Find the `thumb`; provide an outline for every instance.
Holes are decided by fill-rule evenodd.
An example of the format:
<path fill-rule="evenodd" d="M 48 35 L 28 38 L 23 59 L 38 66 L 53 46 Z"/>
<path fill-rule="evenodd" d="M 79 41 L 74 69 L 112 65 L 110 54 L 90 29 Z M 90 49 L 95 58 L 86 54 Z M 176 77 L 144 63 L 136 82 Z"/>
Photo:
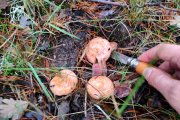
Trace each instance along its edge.
<path fill-rule="evenodd" d="M 157 68 L 149 67 L 145 69 L 143 73 L 144 76 L 150 85 L 151 85 L 163 94 L 165 95 L 171 88 L 173 84 L 173 82 L 171 76 L 163 71 Z"/>
<path fill-rule="evenodd" d="M 180 87 L 180 81 L 178 80 L 173 79 L 170 75 L 159 69 L 150 67 L 148 68 L 146 68 L 143 73 L 144 76 L 150 85 L 151 85 L 155 88 L 160 92 L 162 93 L 160 94 L 164 94 L 163 95 L 174 109 L 180 114 L 180 93 L 179 95 Z"/>

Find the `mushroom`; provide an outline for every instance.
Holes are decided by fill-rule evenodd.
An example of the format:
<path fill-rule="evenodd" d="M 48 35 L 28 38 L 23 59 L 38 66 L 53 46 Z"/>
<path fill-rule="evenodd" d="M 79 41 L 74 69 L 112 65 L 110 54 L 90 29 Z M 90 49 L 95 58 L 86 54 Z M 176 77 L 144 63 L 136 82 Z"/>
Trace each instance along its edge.
<path fill-rule="evenodd" d="M 109 58 L 112 51 L 116 49 L 117 49 L 117 43 L 113 42 L 109 42 L 109 41 L 100 37 L 99 37 L 92 39 L 88 44 L 86 48 L 86 54 L 88 61 L 92 63 L 93 64 L 92 69 L 93 67 L 93 74 L 96 75 L 97 75 L 96 73 L 100 74 L 98 75 L 106 74 L 107 71 L 106 62 Z"/>
<path fill-rule="evenodd" d="M 108 77 L 104 76 L 93 76 L 88 82 L 87 86 L 86 86 L 88 94 L 93 98 L 99 100 L 97 99 L 107 98 L 114 94 L 114 87 L 113 83 Z"/>
<path fill-rule="evenodd" d="M 73 71 L 65 69 L 66 70 L 63 70 L 50 81 L 50 88 L 53 93 L 54 94 L 59 96 L 66 95 L 70 93 L 76 88 L 76 84 L 78 83 L 78 79 L 76 75 Z"/>

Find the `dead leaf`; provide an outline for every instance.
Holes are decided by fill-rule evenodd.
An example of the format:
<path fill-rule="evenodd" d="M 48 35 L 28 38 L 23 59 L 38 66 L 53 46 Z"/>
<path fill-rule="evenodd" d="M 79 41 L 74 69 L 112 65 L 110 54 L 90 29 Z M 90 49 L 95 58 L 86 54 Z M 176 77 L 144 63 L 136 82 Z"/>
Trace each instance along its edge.
<path fill-rule="evenodd" d="M 25 117 L 30 118 L 28 119 L 36 118 L 36 120 L 43 120 L 43 116 L 38 113 L 38 112 L 31 111 L 26 113 L 25 112 Z"/>
<path fill-rule="evenodd" d="M 0 9 L 4 9 L 9 5 L 8 0 L 0 0 Z"/>
<path fill-rule="evenodd" d="M 99 18 L 101 18 L 101 19 L 113 14 L 114 14 L 115 10 L 105 10 L 107 11 L 103 11 L 99 13 Z"/>
<path fill-rule="evenodd" d="M 28 106 L 28 102 L 20 100 L 15 100 L 11 98 L 9 99 L 0 99 L 0 118 L 5 118 L 3 119 L 12 118 L 12 120 L 15 120 L 20 119 L 23 114 L 24 110 L 26 110 L 26 109 Z"/>
<path fill-rule="evenodd" d="M 22 28 L 26 28 L 30 26 L 32 24 L 32 20 L 31 22 L 27 16 L 22 16 L 20 20 L 20 25 Z"/>
<path fill-rule="evenodd" d="M 180 16 L 179 15 L 175 15 L 174 18 L 175 19 L 170 21 L 170 25 L 176 25 L 179 29 L 180 27 Z"/>
<path fill-rule="evenodd" d="M 108 77 L 113 81 L 114 82 L 115 82 L 119 83 L 119 80 L 123 79 L 122 78 L 122 74 L 120 73 L 113 73 L 115 74 L 110 74 L 112 75 Z M 114 83 L 114 84 L 115 84 L 116 83 Z M 119 85 L 119 84 L 118 83 L 118 85 Z"/>
<path fill-rule="evenodd" d="M 126 84 L 122 84 L 120 85 L 115 87 L 115 94 L 119 99 L 122 98 L 126 97 L 130 94 L 131 90 L 129 86 Z"/>

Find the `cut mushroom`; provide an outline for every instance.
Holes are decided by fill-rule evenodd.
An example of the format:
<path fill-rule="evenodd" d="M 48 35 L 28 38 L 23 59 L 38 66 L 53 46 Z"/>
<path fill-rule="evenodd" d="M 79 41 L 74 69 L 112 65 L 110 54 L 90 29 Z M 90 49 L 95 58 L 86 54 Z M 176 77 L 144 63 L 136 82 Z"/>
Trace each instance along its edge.
<path fill-rule="evenodd" d="M 87 86 L 86 86 L 88 94 L 92 97 L 92 98 L 97 99 L 107 98 L 114 94 L 114 87 L 113 83 L 108 77 L 104 76 L 95 76 L 91 78 L 88 82 Z"/>
<path fill-rule="evenodd" d="M 86 48 L 86 54 L 88 61 L 92 63 L 93 65 L 96 64 L 95 66 L 97 66 L 92 68 L 101 68 L 101 69 L 96 70 L 97 71 L 99 70 L 99 72 L 93 72 L 94 73 L 106 73 L 107 71 L 106 65 L 106 61 L 109 59 L 111 52 L 117 48 L 117 43 L 113 42 L 109 42 L 109 41 L 100 37 L 99 37 L 92 39 L 88 44 Z M 96 71 L 94 69 L 93 69 L 93 71 Z M 99 65 L 99 66 L 97 65 L 98 63 Z"/>
<path fill-rule="evenodd" d="M 76 84 L 78 83 L 78 79 L 76 75 L 73 71 L 69 70 L 63 70 L 59 73 L 61 74 L 56 75 L 50 82 L 50 88 L 53 93 L 54 94 L 59 96 L 66 95 L 70 93 L 76 88 Z"/>

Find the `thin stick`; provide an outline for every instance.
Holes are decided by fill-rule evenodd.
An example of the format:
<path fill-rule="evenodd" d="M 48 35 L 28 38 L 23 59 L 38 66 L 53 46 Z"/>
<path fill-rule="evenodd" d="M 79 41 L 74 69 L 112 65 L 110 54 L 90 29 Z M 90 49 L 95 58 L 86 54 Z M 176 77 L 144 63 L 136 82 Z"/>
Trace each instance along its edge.
<path fill-rule="evenodd" d="M 168 10 L 178 12 L 180 12 L 180 10 L 173 8 L 169 8 L 165 6 L 160 3 L 159 5 L 160 7 L 165 9 Z"/>
<path fill-rule="evenodd" d="M 118 119 L 120 119 L 120 117 L 121 117 L 118 113 L 119 110 L 118 105 L 114 96 L 115 95 L 110 96 L 112 97 L 112 100 L 117 114 Z"/>
<path fill-rule="evenodd" d="M 106 118 L 106 119 L 111 120 L 111 119 L 104 111 L 99 105 L 95 104 L 94 105 L 95 107 L 101 111 Z"/>
<path fill-rule="evenodd" d="M 113 2 L 101 0 L 87 0 L 90 2 L 97 2 L 105 4 L 113 5 L 118 6 L 127 7 L 129 6 L 125 4 L 120 2 Z"/>
<path fill-rule="evenodd" d="M 17 30 L 16 28 L 15 30 L 10 36 L 0 47 L 1 48 L 14 36 L 16 34 Z"/>
<path fill-rule="evenodd" d="M 84 110 L 84 114 L 86 118 L 87 116 L 87 91 L 85 91 L 85 99 Z"/>
<path fill-rule="evenodd" d="M 45 117 L 47 117 L 46 114 L 43 113 L 37 106 L 30 102 L 28 102 L 30 106 L 34 108 L 37 112 L 39 114 Z"/>
<path fill-rule="evenodd" d="M 113 2 L 101 0 L 89 0 L 89 2 L 96 2 L 106 4 L 117 6 L 126 7 L 130 7 L 128 5 L 120 2 Z M 163 4 L 159 2 L 157 3 L 146 3 L 142 6 L 138 6 L 140 7 L 151 6 L 158 6 L 167 10 L 178 12 L 180 12 L 180 10 L 173 8 L 169 8 L 163 5 L 161 5 Z"/>

